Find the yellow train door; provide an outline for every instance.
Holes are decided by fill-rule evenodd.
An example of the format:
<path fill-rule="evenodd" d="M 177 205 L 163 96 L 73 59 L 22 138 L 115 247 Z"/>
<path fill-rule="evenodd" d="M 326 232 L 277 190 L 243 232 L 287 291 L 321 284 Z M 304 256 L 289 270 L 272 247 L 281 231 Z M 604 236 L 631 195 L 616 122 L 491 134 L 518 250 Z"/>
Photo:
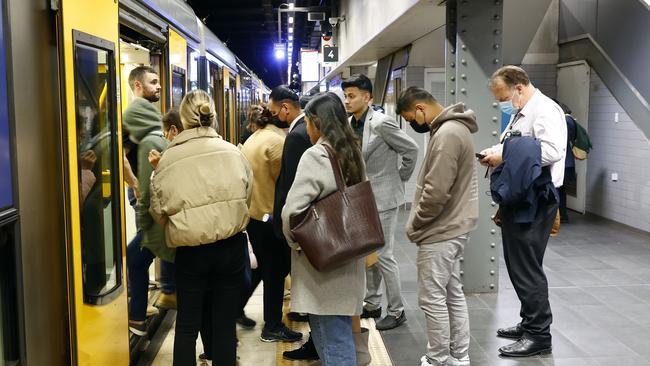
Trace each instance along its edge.
<path fill-rule="evenodd" d="M 129 364 L 129 346 L 125 268 L 121 135 L 119 99 L 119 60 L 118 7 L 117 0 L 61 0 L 57 20 L 60 72 L 62 76 L 62 97 L 65 147 L 67 262 L 70 293 L 68 299 L 70 314 L 71 352 L 73 363 L 79 365 L 105 365 L 120 366 Z"/>

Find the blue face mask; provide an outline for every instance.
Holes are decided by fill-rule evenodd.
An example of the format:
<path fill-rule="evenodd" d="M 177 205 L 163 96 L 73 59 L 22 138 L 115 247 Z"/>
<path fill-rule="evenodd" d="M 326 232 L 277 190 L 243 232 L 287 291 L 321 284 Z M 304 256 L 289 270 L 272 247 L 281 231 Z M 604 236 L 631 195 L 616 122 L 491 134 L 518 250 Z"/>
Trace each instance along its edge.
<path fill-rule="evenodd" d="M 500 102 L 499 103 L 500 109 L 505 113 L 510 115 L 514 115 L 518 113 L 520 109 L 518 109 L 513 106 L 512 99 L 513 99 L 516 92 L 513 92 L 513 95 L 511 99 L 506 101 Z"/>

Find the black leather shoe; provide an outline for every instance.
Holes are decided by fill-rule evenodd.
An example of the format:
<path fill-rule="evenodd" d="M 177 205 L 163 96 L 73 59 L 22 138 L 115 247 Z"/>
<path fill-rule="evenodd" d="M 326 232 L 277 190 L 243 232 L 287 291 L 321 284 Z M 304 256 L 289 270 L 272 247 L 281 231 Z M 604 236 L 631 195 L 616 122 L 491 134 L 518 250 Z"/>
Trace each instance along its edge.
<path fill-rule="evenodd" d="M 381 317 L 382 310 L 381 307 L 377 309 L 373 310 L 368 310 L 364 307 L 361 316 L 360 314 L 360 318 L 364 319 L 365 318 L 376 318 L 374 319 Z"/>
<path fill-rule="evenodd" d="M 406 322 L 405 312 L 404 311 L 398 316 L 388 315 L 376 323 L 376 329 L 381 331 L 382 330 L 387 330 L 395 328 Z"/>
<path fill-rule="evenodd" d="M 309 321 L 309 317 L 308 314 L 306 314 L 295 312 L 290 312 L 287 314 L 287 318 L 292 321 L 297 322 L 307 322 Z"/>
<path fill-rule="evenodd" d="M 502 356 L 513 357 L 528 357 L 541 354 L 546 354 L 552 352 L 552 347 L 550 343 L 536 341 L 523 337 L 517 341 L 511 344 L 499 348 L 499 351 Z"/>
<path fill-rule="evenodd" d="M 244 314 L 243 313 L 240 317 L 236 318 L 236 323 L 243 327 L 245 329 L 253 329 L 256 325 L 256 321 L 250 318 L 249 318 Z"/>
<path fill-rule="evenodd" d="M 523 332 L 521 328 L 520 324 L 514 325 L 516 326 L 505 328 L 501 328 L 497 330 L 497 336 L 505 338 L 515 339 L 519 339 L 523 336 Z"/>
<path fill-rule="evenodd" d="M 286 342 L 291 342 L 300 341 L 302 338 L 302 333 L 293 331 L 283 324 L 276 329 L 271 330 L 264 328 L 262 331 L 260 338 L 263 342 L 279 342 L 277 341 Z"/>
<path fill-rule="evenodd" d="M 312 339 L 310 336 L 307 342 L 299 348 L 295 350 L 283 352 L 283 359 L 298 361 L 303 360 L 318 360 L 319 358 Z"/>

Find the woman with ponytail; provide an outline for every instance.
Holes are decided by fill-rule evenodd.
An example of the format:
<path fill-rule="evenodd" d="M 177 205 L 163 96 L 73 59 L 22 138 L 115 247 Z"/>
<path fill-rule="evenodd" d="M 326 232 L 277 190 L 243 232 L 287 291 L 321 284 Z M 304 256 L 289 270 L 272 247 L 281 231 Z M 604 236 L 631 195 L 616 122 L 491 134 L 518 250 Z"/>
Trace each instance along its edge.
<path fill-rule="evenodd" d="M 249 221 L 249 208 L 252 189 L 252 173 L 249 164 L 237 147 L 223 140 L 211 126 L 215 125 L 216 115 L 213 101 L 205 91 L 196 90 L 187 94 L 181 103 L 179 113 L 184 129 L 173 140 L 162 156 L 151 180 L 151 214 L 164 229 L 167 246 L 177 248 L 176 255 L 177 317 L 174 344 L 174 365 L 196 365 L 195 347 L 205 303 L 212 308 L 204 310 L 212 314 L 211 356 L 214 364 L 232 366 L 236 364 L 236 336 L 235 319 L 239 314 L 244 281 L 246 238 L 242 233 Z"/>
<path fill-rule="evenodd" d="M 305 255 L 301 254 L 299 245 L 293 238 L 290 229 L 290 218 L 300 214 L 309 208 L 310 204 L 329 195 L 337 190 L 333 168 L 324 145 L 328 144 L 333 148 L 342 171 L 346 185 L 353 185 L 365 179 L 365 169 L 358 141 L 348 122 L 344 106 L 336 94 L 327 92 L 314 97 L 305 107 L 305 118 L 307 125 L 307 132 L 313 145 L 302 156 L 298 165 L 295 179 L 288 193 L 286 203 L 282 211 L 283 232 L 291 248 L 292 310 L 296 312 L 308 313 L 313 341 L 323 366 L 357 366 L 355 346 L 352 330 L 352 317 L 361 314 L 365 288 L 365 260 L 361 258 L 331 271 L 319 272 L 313 267 Z"/>

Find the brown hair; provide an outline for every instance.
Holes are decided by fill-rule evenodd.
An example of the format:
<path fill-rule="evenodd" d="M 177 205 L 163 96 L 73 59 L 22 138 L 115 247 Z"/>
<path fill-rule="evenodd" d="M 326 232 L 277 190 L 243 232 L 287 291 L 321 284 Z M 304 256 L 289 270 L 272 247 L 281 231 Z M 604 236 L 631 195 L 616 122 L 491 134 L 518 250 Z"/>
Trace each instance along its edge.
<path fill-rule="evenodd" d="M 167 112 L 162 118 L 163 130 L 167 131 L 172 127 L 170 126 L 175 126 L 179 133 L 184 130 L 183 126 L 181 121 L 179 111 L 174 108 Z"/>
<path fill-rule="evenodd" d="M 525 70 L 517 66 L 511 65 L 507 65 L 500 68 L 494 72 L 489 81 L 487 85 L 491 88 L 494 87 L 495 82 L 497 78 L 500 78 L 510 89 L 518 84 L 520 84 L 527 86 L 530 84 L 530 80 Z"/>
<path fill-rule="evenodd" d="M 143 83 L 144 79 L 144 75 L 147 73 L 152 73 L 157 75 L 157 71 L 153 68 L 149 66 L 138 66 L 131 71 L 129 75 L 128 80 L 129 85 L 132 90 L 135 88 L 135 81 L 139 81 L 139 82 Z"/>

